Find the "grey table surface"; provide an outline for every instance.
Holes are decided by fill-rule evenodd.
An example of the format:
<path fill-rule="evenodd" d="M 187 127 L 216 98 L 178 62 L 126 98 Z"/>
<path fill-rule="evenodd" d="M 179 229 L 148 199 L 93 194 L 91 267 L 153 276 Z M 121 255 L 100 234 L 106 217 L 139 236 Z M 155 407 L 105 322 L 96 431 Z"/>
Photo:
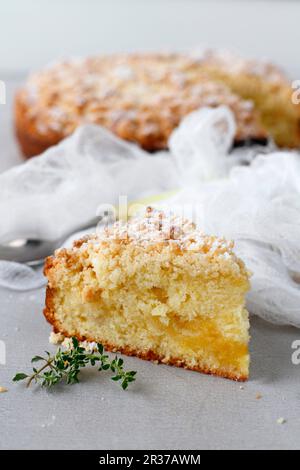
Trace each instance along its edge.
<path fill-rule="evenodd" d="M 82 377 L 82 383 L 74 386 L 60 386 L 55 390 L 25 389 L 23 384 L 13 384 L 11 380 L 16 371 L 29 370 L 31 357 L 47 349 L 55 349 L 48 342 L 50 328 L 43 317 L 44 289 L 23 293 L 0 289 L 0 340 L 6 345 L 6 365 L 0 364 L 0 386 L 8 388 L 8 393 L 0 393 L 0 418 L 1 422 L 0 445 L 1 449 L 155 449 L 277 449 L 300 449 L 300 366 L 292 363 L 292 342 L 300 338 L 300 330 L 290 327 L 275 326 L 253 317 L 251 323 L 251 379 L 241 388 L 239 383 L 166 366 L 157 365 L 133 358 L 126 358 L 126 366 L 138 371 L 137 381 L 125 393 L 103 373 L 102 375 L 92 370 L 85 370 Z M 7 83 L 7 104 L 0 111 L 1 118 L 0 135 L 0 172 L 21 161 L 12 134 L 11 117 L 12 95 L 19 81 L 10 79 Z M 280 425 L 277 421 L 281 416 L 287 421 Z"/>

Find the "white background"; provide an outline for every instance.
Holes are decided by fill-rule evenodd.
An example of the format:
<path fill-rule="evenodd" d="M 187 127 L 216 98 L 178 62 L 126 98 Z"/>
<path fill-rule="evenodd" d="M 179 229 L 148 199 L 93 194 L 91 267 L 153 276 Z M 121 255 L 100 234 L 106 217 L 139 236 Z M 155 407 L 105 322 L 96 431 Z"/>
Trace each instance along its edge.
<path fill-rule="evenodd" d="M 270 58 L 280 63 L 296 78 L 300 73 L 300 69 L 298 49 L 300 45 L 300 1 L 292 0 L 0 0 L 0 75 L 5 76 L 27 71 L 63 56 L 91 54 L 105 52 L 161 48 L 182 48 L 202 45 L 229 47 L 251 56 Z"/>

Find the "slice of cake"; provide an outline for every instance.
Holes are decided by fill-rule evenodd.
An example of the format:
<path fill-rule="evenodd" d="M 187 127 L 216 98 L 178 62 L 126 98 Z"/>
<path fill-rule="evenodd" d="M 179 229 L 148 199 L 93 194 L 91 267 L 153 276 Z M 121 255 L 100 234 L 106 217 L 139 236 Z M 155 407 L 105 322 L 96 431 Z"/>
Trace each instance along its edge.
<path fill-rule="evenodd" d="M 243 263 L 232 251 L 233 243 L 211 236 L 204 235 L 191 223 L 178 217 L 168 217 L 161 212 L 148 208 L 144 218 L 135 219 L 126 224 L 120 222 L 96 235 L 90 236 L 75 243 L 72 249 L 61 249 L 46 260 L 45 271 L 48 281 L 44 314 L 56 331 L 83 340 L 100 342 L 109 350 L 123 353 L 237 380 L 246 380 L 248 376 L 249 356 L 248 352 L 249 328 L 248 314 L 245 308 L 245 295 L 249 288 L 248 273 Z"/>

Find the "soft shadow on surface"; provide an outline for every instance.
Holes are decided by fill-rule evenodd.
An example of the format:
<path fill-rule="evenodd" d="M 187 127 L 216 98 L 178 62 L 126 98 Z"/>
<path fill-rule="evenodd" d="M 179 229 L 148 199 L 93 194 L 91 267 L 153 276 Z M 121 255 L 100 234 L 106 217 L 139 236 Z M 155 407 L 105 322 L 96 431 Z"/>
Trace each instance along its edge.
<path fill-rule="evenodd" d="M 283 380 L 284 378 L 299 374 L 300 370 L 296 366 L 292 364 L 291 357 L 293 350 L 291 346 L 295 339 L 300 339 L 300 330 L 296 328 L 292 327 L 271 324 L 257 317 L 252 316 L 250 320 L 251 324 L 251 328 L 250 332 L 251 336 L 250 345 L 251 362 L 250 369 L 250 380 L 261 381 L 265 383 L 269 383 Z"/>

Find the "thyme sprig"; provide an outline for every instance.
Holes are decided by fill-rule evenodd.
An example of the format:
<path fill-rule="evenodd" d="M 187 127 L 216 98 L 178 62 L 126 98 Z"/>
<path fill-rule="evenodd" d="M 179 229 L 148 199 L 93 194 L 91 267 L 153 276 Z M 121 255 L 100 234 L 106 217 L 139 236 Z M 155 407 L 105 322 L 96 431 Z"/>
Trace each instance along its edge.
<path fill-rule="evenodd" d="M 106 355 L 102 344 L 97 342 L 96 351 L 88 351 L 80 345 L 77 339 L 73 336 L 72 341 L 72 347 L 66 350 L 59 348 L 54 356 L 46 351 L 46 356 L 34 356 L 31 361 L 34 364 L 42 361 L 43 365 L 39 368 L 33 366 L 33 373 L 29 375 L 25 373 L 18 373 L 14 376 L 13 381 L 18 382 L 23 380 L 27 380 L 26 386 L 29 387 L 34 382 L 40 386 L 50 388 L 60 382 L 65 380 L 67 384 L 74 384 L 79 382 L 79 376 L 81 369 L 87 366 L 97 366 L 99 371 L 106 370 L 110 370 L 114 374 L 111 378 L 113 381 L 120 382 L 121 387 L 125 390 L 131 382 L 135 380 L 136 371 L 125 371 L 123 367 L 123 359 L 116 356 L 112 360 Z"/>

